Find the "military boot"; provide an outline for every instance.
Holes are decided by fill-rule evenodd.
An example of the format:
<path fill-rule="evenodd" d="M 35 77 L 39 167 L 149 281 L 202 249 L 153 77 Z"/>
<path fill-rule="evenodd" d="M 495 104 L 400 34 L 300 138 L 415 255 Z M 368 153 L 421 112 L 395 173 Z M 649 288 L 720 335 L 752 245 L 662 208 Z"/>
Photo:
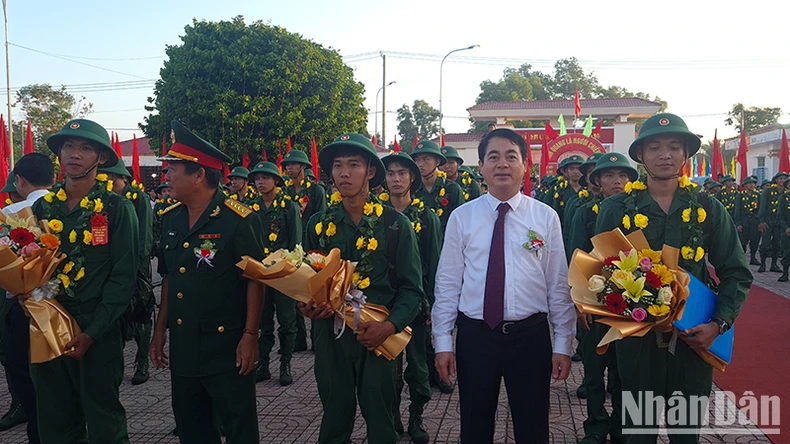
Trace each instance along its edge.
<path fill-rule="evenodd" d="M 271 374 L 269 368 L 269 361 L 261 361 L 256 371 L 255 375 L 255 379 L 256 383 L 259 382 L 271 379 Z"/>
<path fill-rule="evenodd" d="M 784 266 L 783 269 L 783 274 L 778 278 L 778 282 L 787 282 L 789 279 L 790 281 L 790 276 L 788 276 L 788 271 L 790 267 L 790 266 Z"/>
<path fill-rule="evenodd" d="M 760 273 L 762 273 L 766 271 L 766 258 L 761 256 L 761 261 L 760 266 L 757 271 Z"/>
<path fill-rule="evenodd" d="M 771 266 L 769 270 L 771 272 L 783 272 L 777 264 L 777 258 L 775 255 L 773 258 L 772 256 Z"/>
<path fill-rule="evenodd" d="M 429 440 L 429 435 L 424 428 L 422 423 L 422 419 L 420 415 L 414 415 L 409 418 L 408 432 L 411 437 L 413 443 L 420 444 L 428 443 L 430 439 Z"/>
<path fill-rule="evenodd" d="M 149 370 L 149 363 L 148 359 L 146 359 L 135 363 L 135 371 L 133 376 L 131 380 L 132 385 L 139 385 L 144 383 L 148 381 L 150 377 Z"/>
<path fill-rule="evenodd" d="M 402 422 L 400 409 L 398 408 L 393 412 L 394 416 L 393 421 L 394 419 L 394 425 L 396 433 L 400 436 L 404 433 L 403 423 Z"/>
<path fill-rule="evenodd" d="M 291 373 L 291 369 L 290 362 L 281 362 L 280 369 L 280 373 L 279 382 L 281 386 L 287 386 L 293 384 L 293 379 Z"/>
<path fill-rule="evenodd" d="M 751 256 L 750 261 L 750 265 L 761 265 L 761 264 L 756 258 L 756 257 L 755 253 L 752 253 Z"/>
<path fill-rule="evenodd" d="M 0 420 L 0 431 L 4 431 L 9 429 L 17 425 L 27 422 L 27 419 L 20 403 L 18 402 L 12 402 L 9 410 Z"/>

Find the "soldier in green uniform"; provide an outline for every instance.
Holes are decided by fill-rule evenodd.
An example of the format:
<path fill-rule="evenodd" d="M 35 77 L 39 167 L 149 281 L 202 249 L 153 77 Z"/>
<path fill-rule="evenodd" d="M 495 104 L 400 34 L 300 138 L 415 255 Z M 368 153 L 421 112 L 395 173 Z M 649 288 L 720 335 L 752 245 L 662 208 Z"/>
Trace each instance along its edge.
<path fill-rule="evenodd" d="M 482 194 L 481 189 L 474 179 L 470 170 L 464 170 L 463 159 L 454 147 L 448 145 L 441 147 L 440 151 L 446 157 L 446 163 L 438 168 L 447 175 L 447 179 L 456 183 L 461 187 L 465 203 L 478 197 Z"/>
<path fill-rule="evenodd" d="M 15 176 L 12 170 L 8 175 L 7 181 L 2 189 L 0 189 L 0 193 L 7 193 L 8 196 L 4 202 L 6 206 L 25 200 L 18 192 L 14 183 Z"/>
<path fill-rule="evenodd" d="M 681 173 L 684 164 L 700 147 L 700 138 L 687 129 L 685 122 L 675 114 L 659 113 L 647 119 L 629 149 L 630 158 L 644 166 L 649 176 L 645 187 L 635 183 L 630 192 L 615 195 L 602 202 L 596 224 L 596 234 L 619 228 L 627 233 L 641 228 L 652 249 L 660 251 L 665 244 L 680 250 L 680 266 L 707 284 L 712 281 L 706 264 L 710 262 L 720 280 L 715 310 L 711 321 L 679 333 L 678 341 L 671 340 L 672 334 L 652 331 L 641 337 L 628 337 L 616 343 L 617 364 L 622 383 L 624 403 L 627 396 L 646 412 L 645 394 L 651 391 L 653 396 L 672 397 L 682 396 L 687 406 L 695 405 L 694 397 L 709 397 L 712 385 L 713 369 L 694 350 L 707 350 L 718 335 L 723 333 L 734 323 L 751 285 L 752 279 L 735 227 L 722 204 L 704 193 L 698 193 L 694 184 Z M 708 411 L 689 410 L 668 428 L 698 429 Z M 699 443 L 699 434 L 679 431 L 670 435 L 673 443 Z M 654 434 L 631 434 L 628 443 L 656 443 L 657 425 Z M 635 420 L 626 410 L 625 427 L 634 428 Z M 656 417 L 649 417 L 650 425 L 658 423 Z"/>
<path fill-rule="evenodd" d="M 555 184 L 556 184 L 559 179 L 555 176 L 543 176 L 540 192 L 537 198 L 542 202 L 550 206 L 550 200 L 552 197 L 551 193 Z"/>
<path fill-rule="evenodd" d="M 62 283 L 57 299 L 76 320 L 82 331 L 64 347 L 73 350 L 51 361 L 30 365 L 31 375 L 36 391 L 40 438 L 42 443 L 108 443 L 128 443 L 127 425 L 124 407 L 119 400 L 119 389 L 123 376 L 122 337 L 118 320 L 128 307 L 133 293 L 138 255 L 138 230 L 133 204 L 112 192 L 106 178 L 97 177 L 97 166 L 111 167 L 119 161 L 106 130 L 97 123 L 84 119 L 76 119 L 69 122 L 57 133 L 47 139 L 48 148 L 57 155 L 65 181 L 58 184 L 32 207 L 38 220 L 46 219 L 61 242 L 60 250 L 68 256 L 54 273 Z"/>
<path fill-rule="evenodd" d="M 295 202 L 285 198 L 280 188 L 284 183 L 275 164 L 268 162 L 259 162 L 251 172 L 249 176 L 257 192 L 257 197 L 250 207 L 260 216 L 262 227 L 261 238 L 265 256 L 280 249 L 293 250 L 297 244 L 302 244 L 302 224 L 299 208 Z M 256 382 L 270 379 L 269 358 L 274 342 L 274 320 L 275 312 L 279 326 L 278 335 L 280 342 L 280 371 L 279 382 L 281 386 L 290 385 L 293 381 L 290 366 L 296 334 L 296 318 L 297 314 L 296 301 L 272 288 L 267 286 L 261 320 L 260 361 L 255 378 Z"/>
<path fill-rule="evenodd" d="M 222 423 L 228 443 L 259 443 L 259 437 L 255 392 L 254 372 L 258 364 L 258 345 L 260 320 L 263 303 L 263 285 L 247 281 L 235 264 L 245 255 L 261 261 L 264 256 L 259 236 L 260 220 L 252 210 L 235 200 L 227 198 L 218 187 L 223 167 L 230 159 L 208 142 L 198 137 L 177 121 L 172 121 L 176 142 L 163 159 L 170 165 L 166 176 L 171 196 L 179 201 L 165 211 L 162 222 L 162 236 L 158 265 L 159 273 L 163 276 L 161 304 L 150 348 L 150 356 L 155 369 L 170 366 L 173 407 L 179 438 L 183 443 L 220 443 L 219 427 L 213 419 L 215 412 Z M 169 327 L 170 358 L 164 352 L 165 336 Z"/>
<path fill-rule="evenodd" d="M 722 188 L 722 184 L 716 181 L 714 181 L 710 183 L 709 193 L 712 197 L 716 198 L 721 190 Z"/>
<path fill-rule="evenodd" d="M 781 201 L 785 191 L 784 183 L 788 175 L 784 172 L 779 172 L 773 177 L 771 187 L 761 194 L 758 206 L 758 217 L 759 221 L 758 230 L 761 234 L 760 257 L 760 266 L 757 272 L 765 272 L 767 258 L 771 258 L 770 272 L 782 272 L 777 264 L 778 258 L 781 251 L 781 231 L 778 218 L 778 213 Z"/>
<path fill-rule="evenodd" d="M 597 198 L 600 191 L 598 187 L 590 181 L 590 176 L 596 165 L 598 160 L 604 153 L 594 153 L 586 159 L 584 163 L 578 167 L 582 175 L 579 181 L 582 188 L 575 194 L 571 195 L 565 205 L 564 210 L 564 217 L 566 222 L 563 226 L 563 240 L 566 245 L 566 250 L 569 239 L 571 223 L 578 208 Z M 568 255 L 568 261 L 570 261 L 570 255 Z"/>
<path fill-rule="evenodd" d="M 367 441 L 373 443 L 394 443 L 400 440 L 393 421 L 396 398 L 396 362 L 375 354 L 374 350 L 390 336 L 410 325 L 419 311 L 423 300 L 422 275 L 417 240 L 409 218 L 392 208 L 383 206 L 369 191 L 384 181 L 385 169 L 369 139 L 359 134 L 343 134 L 319 152 L 319 160 L 322 170 L 330 172 L 339 192 L 338 199 L 325 211 L 312 216 L 306 227 L 305 250 L 318 250 L 326 254 L 333 248 L 339 248 L 343 259 L 357 262 L 354 281 L 366 297 L 367 302 L 387 307 L 390 315 L 386 321 L 363 323 L 355 332 L 348 328 L 336 339 L 332 308 L 327 304 L 298 304 L 303 314 L 315 320 L 315 372 L 319 394 L 323 408 L 323 416 L 318 439 L 319 443 L 348 443 L 353 430 L 357 399 L 367 426 Z"/>
<path fill-rule="evenodd" d="M 724 205 L 726 210 L 733 220 L 735 219 L 736 203 L 738 195 L 738 190 L 735 184 L 735 179 L 730 175 L 725 175 L 722 179 L 722 189 L 716 194 L 716 198 Z"/>
<path fill-rule="evenodd" d="M 765 181 L 764 179 L 760 186 L 760 192 L 768 190 L 771 186 L 771 181 L 770 181 L 766 179 Z"/>
<path fill-rule="evenodd" d="M 760 234 L 758 230 L 759 220 L 758 215 L 759 193 L 756 189 L 757 180 L 756 176 L 749 176 L 744 180 L 735 205 L 735 215 L 734 219 L 740 238 L 743 250 L 746 251 L 748 243 L 750 254 L 750 265 L 760 265 L 760 263 L 756 258 L 760 241 Z"/>
<path fill-rule="evenodd" d="M 780 230 L 781 244 L 781 253 L 782 275 L 778 278 L 778 282 L 787 282 L 790 278 L 788 271 L 790 270 L 790 193 L 786 190 L 781 196 L 778 219 Z"/>
<path fill-rule="evenodd" d="M 156 196 L 157 197 L 152 211 L 153 215 L 153 238 L 152 257 L 155 257 L 158 253 L 161 235 L 161 219 L 165 209 L 176 202 L 173 199 L 169 197 L 167 190 L 167 183 L 163 183 L 155 188 Z"/>
<path fill-rule="evenodd" d="M 227 177 L 229 181 L 228 184 L 227 194 L 229 198 L 237 200 L 246 205 L 250 205 L 255 198 L 255 190 L 249 183 L 249 171 L 246 167 L 238 166 L 233 168 Z"/>
<path fill-rule="evenodd" d="M 565 224 L 564 216 L 568 201 L 582 189 L 582 185 L 580 182 L 583 176 L 580 167 L 584 163 L 585 159 L 579 155 L 572 155 L 562 160 L 559 165 L 558 171 L 560 175 L 558 182 L 554 185 L 553 192 L 550 193 L 549 204 L 559 215 L 561 224 Z"/>
<path fill-rule="evenodd" d="M 586 397 L 587 417 L 584 422 L 585 437 L 581 440 L 581 444 L 598 444 L 606 442 L 607 435 L 611 435 L 611 441 L 622 442 L 621 402 L 622 398 L 617 372 L 616 353 L 616 343 L 611 344 L 605 354 L 599 355 L 596 351 L 597 345 L 607 332 L 609 326 L 593 321 L 599 318 L 586 314 L 577 313 L 581 334 L 577 335 L 584 369 L 584 377 L 583 384 Z M 638 174 L 624 155 L 618 153 L 604 154 L 589 175 L 589 184 L 600 190 L 590 201 L 582 205 L 575 213 L 570 225 L 568 242 L 566 246 L 569 258 L 577 248 L 587 252 L 592 251 L 593 247 L 590 240 L 595 234 L 595 226 L 601 203 L 604 199 L 615 195 L 624 191 L 626 183 L 637 180 Z M 604 382 L 604 371 L 608 368 L 609 389 L 612 394 L 612 416 L 605 410 L 606 390 Z"/>
<path fill-rule="evenodd" d="M 448 179 L 446 174 L 438 169 L 448 161 L 441 152 L 438 145 L 432 141 L 423 140 L 418 143 L 411 154 L 412 158 L 419 167 L 421 175 L 421 187 L 413 196 L 424 202 L 427 207 L 436 213 L 440 220 L 443 234 L 450 215 L 457 207 L 464 203 L 463 189 L 456 183 Z"/>
<path fill-rule="evenodd" d="M 425 296 L 419 313 L 412 323 L 412 338 L 406 348 L 407 366 L 404 377 L 409 386 L 410 402 L 409 411 L 408 432 L 415 443 L 428 443 L 429 437 L 422 424 L 422 416 L 425 405 L 431 400 L 431 392 L 429 374 L 431 369 L 436 373 L 434 363 L 435 353 L 431 340 L 430 327 L 427 323 L 434 300 L 435 275 L 438 264 L 442 240 L 440 222 L 436 214 L 428 210 L 424 203 L 418 199 L 412 199 L 411 194 L 419 189 L 421 182 L 419 169 L 409 155 L 399 151 L 381 159 L 386 169 L 386 184 L 389 192 L 380 196 L 385 205 L 391 206 L 408 217 L 417 237 L 422 267 L 423 287 Z M 398 357 L 399 366 L 397 392 L 397 400 L 394 410 L 396 430 L 402 433 L 402 424 L 400 416 L 400 401 L 403 382 L 401 375 L 402 355 Z"/>
<path fill-rule="evenodd" d="M 155 303 L 151 281 L 151 268 L 150 261 L 153 244 L 153 214 L 148 197 L 143 190 L 143 186 L 133 180 L 122 159 L 119 159 L 118 163 L 111 167 L 103 167 L 98 170 L 100 174 L 106 174 L 113 185 L 113 192 L 132 202 L 134 206 L 139 230 L 137 274 L 135 284 L 135 289 L 130 306 L 121 319 L 121 327 L 124 340 L 135 339 L 137 350 L 134 363 L 135 371 L 131 380 L 133 385 L 138 385 L 146 382 L 149 378 L 149 367 L 148 348 L 151 338 L 152 326 L 152 317 Z"/>
<path fill-rule="evenodd" d="M 281 164 L 287 175 L 283 191 L 286 197 L 294 201 L 300 208 L 303 225 L 315 214 L 325 210 L 327 206 L 326 193 L 323 187 L 315 181 L 308 178 L 306 172 L 313 167 L 304 151 L 293 149 L 285 154 Z M 307 351 L 307 337 L 305 324 L 303 316 L 297 309 L 296 314 L 296 322 L 297 332 L 293 351 Z M 314 334 L 311 332 L 311 339 Z"/>

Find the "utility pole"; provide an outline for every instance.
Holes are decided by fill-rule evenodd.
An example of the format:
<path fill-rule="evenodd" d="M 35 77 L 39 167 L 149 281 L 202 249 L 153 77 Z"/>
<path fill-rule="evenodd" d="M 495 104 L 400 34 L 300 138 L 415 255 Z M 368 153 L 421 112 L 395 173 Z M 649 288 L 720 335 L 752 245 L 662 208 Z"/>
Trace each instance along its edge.
<path fill-rule="evenodd" d="M 8 29 L 7 6 L 7 0 L 2 0 L 4 13 L 5 31 L 5 38 L 7 82 L 8 120 L 8 128 L 10 159 L 10 167 L 13 168 L 14 164 L 13 134 L 11 94 L 10 81 L 10 72 L 9 49 Z"/>
<path fill-rule="evenodd" d="M 383 147 L 386 147 L 386 84 L 386 55 L 382 53 L 383 64 L 382 87 L 382 124 L 381 143 Z"/>

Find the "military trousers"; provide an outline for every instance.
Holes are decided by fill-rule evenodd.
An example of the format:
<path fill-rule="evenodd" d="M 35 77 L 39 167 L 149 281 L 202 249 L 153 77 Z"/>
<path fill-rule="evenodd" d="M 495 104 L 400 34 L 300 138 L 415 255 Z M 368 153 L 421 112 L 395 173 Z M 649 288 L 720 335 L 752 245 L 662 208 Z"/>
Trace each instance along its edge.
<path fill-rule="evenodd" d="M 768 222 L 768 228 L 761 235 L 760 255 L 761 259 L 765 259 L 778 257 L 781 251 L 781 230 L 777 221 Z"/>
<path fill-rule="evenodd" d="M 671 397 L 678 391 L 688 407 L 685 415 L 679 418 L 680 424 L 667 424 L 670 443 L 699 443 L 699 433 L 683 434 L 670 433 L 672 428 L 699 429 L 708 412 L 708 405 L 700 406 L 698 402 L 692 401 L 691 397 L 709 397 L 711 390 L 714 369 L 708 364 L 679 337 L 674 352 L 670 354 L 669 345 L 671 334 L 650 332 L 643 337 L 630 337 L 620 340 L 616 346 L 617 363 L 622 385 L 625 422 L 623 432 L 628 444 L 656 443 L 658 419 L 662 413 L 651 400 L 661 395 L 665 401 L 663 408 L 667 408 Z M 634 415 L 643 422 L 638 428 L 644 430 L 639 434 L 628 434 L 629 429 L 635 428 Z M 645 429 L 655 429 L 656 433 L 643 433 Z M 634 406 L 643 407 L 637 410 Z M 653 417 L 649 415 L 651 409 Z M 652 405 L 652 409 L 646 407 Z"/>
<path fill-rule="evenodd" d="M 296 301 L 267 286 L 260 325 L 261 331 L 261 337 L 259 341 L 260 360 L 263 365 L 268 364 L 269 356 L 274 344 L 274 319 L 275 313 L 279 324 L 278 335 L 280 342 L 281 362 L 290 363 L 292 357 L 297 330 L 296 325 L 298 321 L 295 313 Z"/>
<path fill-rule="evenodd" d="M 757 254 L 760 242 L 761 234 L 758 230 L 759 221 L 756 216 L 747 216 L 741 219 L 742 230 L 739 234 L 740 240 L 745 253 L 748 245 L 749 251 L 752 257 L 753 257 Z"/>
<path fill-rule="evenodd" d="M 782 247 L 781 255 L 782 259 L 781 260 L 781 264 L 786 267 L 790 267 L 790 237 L 782 229 L 781 233 L 781 249 Z"/>
<path fill-rule="evenodd" d="M 405 350 L 407 367 L 402 375 L 400 371 L 402 367 L 403 353 L 398 357 L 399 364 L 398 369 L 396 391 L 398 397 L 394 408 L 395 420 L 400 422 L 400 411 L 401 397 L 404 381 L 408 384 L 410 401 L 409 410 L 410 417 L 421 417 L 425 406 L 431 400 L 428 365 L 433 365 L 433 362 L 428 363 L 426 359 L 426 346 L 430 339 L 430 327 L 425 325 L 425 319 L 422 315 L 418 315 L 418 319 L 412 324 L 412 337 Z"/>
<path fill-rule="evenodd" d="M 224 429 L 227 444 L 258 444 L 260 439 L 258 425 L 254 372 L 245 376 L 239 375 L 237 370 L 213 375 L 197 377 L 182 376 L 171 373 L 172 393 L 172 404 L 180 441 L 184 444 L 221 444 L 220 431 L 214 416 L 218 416 Z"/>
<path fill-rule="evenodd" d="M 122 335 L 117 324 L 94 342 L 82 358 L 78 361 L 65 355 L 44 363 L 30 365 L 30 374 L 35 387 L 39 435 L 43 444 L 110 443 L 128 443 L 127 422 L 124 408 L 119 399 L 119 387 L 122 381 L 124 368 Z M 91 317 L 69 310 L 82 328 L 88 325 Z"/>
<path fill-rule="evenodd" d="M 323 414 L 318 441 L 322 444 L 350 444 L 355 421 L 357 400 L 366 423 L 368 442 L 378 444 L 397 443 L 400 436 L 396 433 L 393 418 L 393 409 L 396 399 L 396 363 L 369 351 L 358 342 L 355 333 L 348 327 L 339 339 L 335 339 L 333 328 L 334 321 L 331 319 L 315 321 L 315 373 L 319 395 L 323 408 Z"/>
<path fill-rule="evenodd" d="M 584 376 L 583 383 L 586 395 L 587 416 L 583 424 L 585 436 L 599 438 L 601 443 L 605 442 L 607 435 L 611 435 L 614 442 L 623 442 L 621 413 L 622 403 L 622 395 L 619 376 L 617 370 L 616 347 L 617 343 L 611 343 L 605 354 L 598 354 L 596 350 L 597 345 L 611 327 L 597 322 L 593 322 L 589 331 L 578 328 L 580 341 L 579 345 L 584 369 Z M 612 385 L 609 389 L 612 393 L 612 412 L 610 416 L 605 407 L 606 395 L 606 386 L 604 374 L 608 367 L 608 379 Z"/>
<path fill-rule="evenodd" d="M 294 342 L 295 346 L 301 349 L 307 349 L 307 332 L 305 323 L 306 319 L 299 310 L 297 305 L 294 312 L 296 333 Z M 314 340 L 314 333 L 315 332 L 311 331 L 311 340 Z"/>

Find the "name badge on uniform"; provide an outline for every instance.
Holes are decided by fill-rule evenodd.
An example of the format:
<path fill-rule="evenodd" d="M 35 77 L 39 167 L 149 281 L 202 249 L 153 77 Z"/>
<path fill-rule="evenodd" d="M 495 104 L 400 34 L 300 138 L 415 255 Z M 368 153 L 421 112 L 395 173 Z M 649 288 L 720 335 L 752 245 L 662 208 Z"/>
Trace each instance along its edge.
<path fill-rule="evenodd" d="M 96 214 L 90 219 L 91 229 L 91 241 L 93 246 L 104 245 L 108 243 L 109 224 L 106 216 L 102 214 Z"/>

